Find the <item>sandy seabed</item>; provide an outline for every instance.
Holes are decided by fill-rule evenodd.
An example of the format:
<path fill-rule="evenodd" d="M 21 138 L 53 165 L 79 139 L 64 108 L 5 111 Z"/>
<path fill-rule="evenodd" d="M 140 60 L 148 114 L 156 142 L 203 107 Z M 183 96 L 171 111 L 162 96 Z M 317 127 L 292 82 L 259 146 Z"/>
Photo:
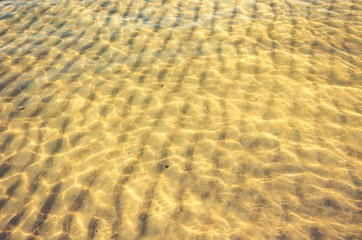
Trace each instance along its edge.
<path fill-rule="evenodd" d="M 14 1 L 0 1 L 0 239 L 254 239 L 347 239 L 362 240 L 362 0 L 318 0 L 258 0 L 132 1 L 20 0 Z"/>

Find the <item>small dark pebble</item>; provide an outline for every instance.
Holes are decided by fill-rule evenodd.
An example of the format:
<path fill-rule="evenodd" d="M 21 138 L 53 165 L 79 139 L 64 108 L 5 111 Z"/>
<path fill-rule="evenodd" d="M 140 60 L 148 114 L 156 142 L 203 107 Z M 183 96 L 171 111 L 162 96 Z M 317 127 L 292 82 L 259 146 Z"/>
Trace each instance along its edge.
<path fill-rule="evenodd" d="M 164 86 L 164 84 L 161 84 L 161 88 L 165 87 Z"/>
<path fill-rule="evenodd" d="M 322 240 L 324 238 L 322 232 L 316 227 L 312 227 L 310 230 L 310 236 L 312 240 Z"/>
<path fill-rule="evenodd" d="M 168 167 L 169 169 L 169 165 L 165 165 L 166 170 Z"/>

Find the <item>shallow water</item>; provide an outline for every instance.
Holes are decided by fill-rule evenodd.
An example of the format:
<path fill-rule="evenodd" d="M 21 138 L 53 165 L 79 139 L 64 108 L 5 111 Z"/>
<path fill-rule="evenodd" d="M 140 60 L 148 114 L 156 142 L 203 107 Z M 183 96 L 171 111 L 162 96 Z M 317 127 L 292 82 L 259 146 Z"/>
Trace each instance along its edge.
<path fill-rule="evenodd" d="M 362 239 L 362 0 L 302 1 L 293 0 L 223 1 L 218 0 L 182 1 L 117 1 L 34 0 L 30 1 L 0 1 L 0 239 Z"/>

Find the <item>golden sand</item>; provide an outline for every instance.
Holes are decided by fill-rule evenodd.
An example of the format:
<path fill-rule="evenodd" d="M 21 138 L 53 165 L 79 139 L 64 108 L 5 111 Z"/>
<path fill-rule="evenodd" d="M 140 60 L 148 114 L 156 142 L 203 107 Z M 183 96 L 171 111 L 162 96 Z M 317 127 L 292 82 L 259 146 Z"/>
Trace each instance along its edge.
<path fill-rule="evenodd" d="M 122 1 L 30 0 L 26 1 L 0 1 L 0 239 L 275 239 L 362 239 L 362 0 L 266 0 Z"/>

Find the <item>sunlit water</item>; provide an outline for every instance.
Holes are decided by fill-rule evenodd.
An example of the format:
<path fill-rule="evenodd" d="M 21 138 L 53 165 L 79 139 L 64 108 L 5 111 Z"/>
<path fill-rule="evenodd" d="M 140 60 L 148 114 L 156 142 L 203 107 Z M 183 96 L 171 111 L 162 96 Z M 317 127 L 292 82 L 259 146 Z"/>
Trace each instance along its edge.
<path fill-rule="evenodd" d="M 0 3 L 0 239 L 297 239 L 362 239 L 362 0 L 318 0 L 245 0 L 145 1 L 7 0 Z"/>

